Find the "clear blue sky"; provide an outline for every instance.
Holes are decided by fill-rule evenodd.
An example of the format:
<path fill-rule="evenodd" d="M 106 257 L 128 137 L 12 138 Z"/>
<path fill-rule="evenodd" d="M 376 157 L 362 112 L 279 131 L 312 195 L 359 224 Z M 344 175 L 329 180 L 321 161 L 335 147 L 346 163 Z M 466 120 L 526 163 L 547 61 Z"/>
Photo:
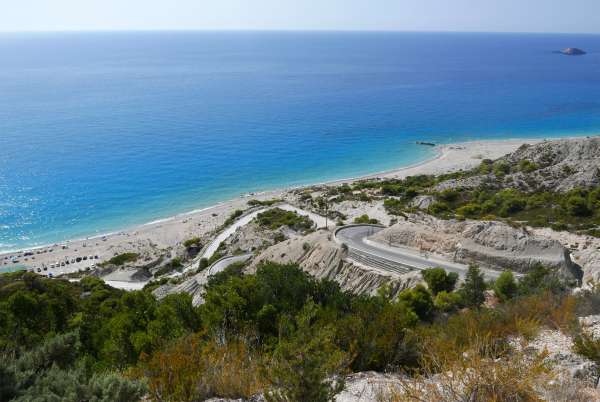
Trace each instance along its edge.
<path fill-rule="evenodd" d="M 456 31 L 542 32 L 600 32 L 600 0 L 13 0 L 12 0 L 3 0 L 0 9 L 0 31 L 58 30 L 209 29 L 361 30 Z"/>

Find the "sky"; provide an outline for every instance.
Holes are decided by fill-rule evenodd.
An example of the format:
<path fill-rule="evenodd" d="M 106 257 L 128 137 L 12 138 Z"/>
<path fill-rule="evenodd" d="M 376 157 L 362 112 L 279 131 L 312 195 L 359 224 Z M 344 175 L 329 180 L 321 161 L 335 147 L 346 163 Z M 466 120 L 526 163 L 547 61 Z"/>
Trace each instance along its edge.
<path fill-rule="evenodd" d="M 0 0 L 0 31 L 124 30 L 358 30 L 536 32 L 600 33 L 600 0 Z"/>

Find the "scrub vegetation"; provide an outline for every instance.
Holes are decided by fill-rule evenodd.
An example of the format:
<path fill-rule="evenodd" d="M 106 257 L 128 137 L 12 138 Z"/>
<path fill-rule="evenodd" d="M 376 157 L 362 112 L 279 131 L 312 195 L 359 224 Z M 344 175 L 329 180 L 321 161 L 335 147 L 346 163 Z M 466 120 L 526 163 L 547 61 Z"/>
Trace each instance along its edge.
<path fill-rule="evenodd" d="M 533 337 L 541 325 L 567 329 L 573 322 L 573 296 L 568 296 L 564 285 L 548 270 L 540 266 L 519 281 L 506 277 L 493 284 L 485 283 L 477 267 L 471 267 L 465 281 L 459 285 L 455 276 L 436 269 L 424 271 L 423 276 L 427 285 L 404 291 L 395 299 L 385 287 L 375 296 L 359 296 L 343 292 L 335 282 L 311 278 L 297 266 L 265 263 L 252 275 L 242 275 L 243 264 L 236 264 L 210 278 L 202 306 L 193 308 L 190 295 L 176 294 L 157 302 L 148 289 L 130 292 L 110 288 L 98 279 L 89 276 L 78 283 L 48 279 L 25 272 L 0 275 L 0 400 L 30 400 L 33 394 L 44 400 L 95 400 L 132 401 L 146 395 L 152 400 L 193 401 L 213 397 L 241 398 L 264 392 L 270 401 L 330 401 L 343 385 L 343 374 L 368 370 L 404 372 L 414 379 L 460 365 L 462 353 L 475 351 L 473 363 L 484 365 L 490 359 L 504 359 L 510 353 L 509 336 Z M 484 304 L 487 289 L 493 289 L 502 301 L 492 309 Z M 534 376 L 540 362 L 520 362 L 522 369 Z M 581 349 L 595 354 L 596 347 L 582 340 Z M 443 356 L 443 361 L 432 361 L 433 354 Z"/>

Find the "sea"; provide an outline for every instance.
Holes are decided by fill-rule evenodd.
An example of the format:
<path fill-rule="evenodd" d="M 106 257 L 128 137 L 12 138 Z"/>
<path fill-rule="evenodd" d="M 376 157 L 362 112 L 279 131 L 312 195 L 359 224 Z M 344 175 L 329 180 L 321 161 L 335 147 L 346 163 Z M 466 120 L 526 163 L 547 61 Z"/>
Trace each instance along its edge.
<path fill-rule="evenodd" d="M 415 141 L 443 143 L 488 139 L 558 137 L 600 133 L 600 35 L 533 34 L 354 32 L 114 32 L 0 33 L 0 252 L 106 233 L 207 206 L 247 193 L 353 177 L 413 164 L 432 157 L 434 150 Z M 577 47 L 589 52 L 584 56 L 565 56 L 554 52 L 565 47 Z"/>

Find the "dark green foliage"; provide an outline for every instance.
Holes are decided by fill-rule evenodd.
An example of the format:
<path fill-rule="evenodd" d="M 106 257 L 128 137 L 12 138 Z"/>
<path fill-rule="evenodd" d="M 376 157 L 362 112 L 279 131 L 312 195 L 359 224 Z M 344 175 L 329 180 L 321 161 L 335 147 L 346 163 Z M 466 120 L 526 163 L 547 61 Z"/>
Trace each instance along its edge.
<path fill-rule="evenodd" d="M 85 359 L 78 359 L 84 353 L 77 332 L 71 332 L 50 338 L 39 346 L 23 354 L 17 358 L 4 358 L 0 364 L 0 372 L 3 374 L 0 379 L 0 395 L 3 400 L 26 401 L 70 401 L 74 402 L 83 401 L 110 401 L 125 402 L 139 399 L 146 393 L 146 388 L 143 383 L 133 380 L 129 380 L 115 373 L 93 373 L 86 364 Z"/>
<path fill-rule="evenodd" d="M 519 170 L 524 173 L 530 173 L 538 169 L 539 168 L 535 163 L 528 160 L 521 160 L 519 163 Z"/>
<path fill-rule="evenodd" d="M 595 363 L 595 367 L 596 377 L 594 386 L 595 384 L 596 388 L 600 379 L 600 339 L 596 339 L 590 334 L 583 332 L 577 335 L 574 339 L 574 351 L 578 354 L 585 357 Z"/>
<path fill-rule="evenodd" d="M 365 215 L 360 216 L 355 218 L 354 221 L 355 224 L 378 224 L 379 222 L 378 220 L 373 218 L 369 218 L 369 216 L 365 214 Z"/>
<path fill-rule="evenodd" d="M 567 212 L 571 215 L 577 217 L 588 216 L 591 212 L 588 206 L 587 201 L 583 196 L 574 194 L 568 197 L 566 205 Z"/>
<path fill-rule="evenodd" d="M 206 258 L 201 258 L 199 262 L 199 269 L 202 270 L 203 270 L 209 266 L 208 259 Z"/>
<path fill-rule="evenodd" d="M 424 286 L 419 284 L 414 288 L 406 290 L 400 293 L 399 298 L 400 301 L 405 303 L 413 311 L 414 311 L 421 320 L 431 320 L 433 316 L 433 312 L 434 306 L 432 297 L 428 290 Z"/>
<path fill-rule="evenodd" d="M 108 259 L 108 263 L 113 265 L 120 266 L 130 262 L 135 262 L 139 258 L 139 254 L 135 253 L 122 253 L 122 254 L 112 257 L 109 261 Z"/>
<path fill-rule="evenodd" d="M 518 290 L 518 286 L 513 275 L 511 271 L 506 271 L 501 274 L 495 282 L 493 288 L 495 293 L 497 297 L 503 301 L 509 300 L 516 296 Z"/>
<path fill-rule="evenodd" d="M 462 298 L 462 300 L 466 306 L 474 308 L 480 307 L 485 302 L 485 295 L 486 285 L 482 274 L 477 266 L 471 265 L 465 277 L 465 280 L 460 290 Z"/>
<path fill-rule="evenodd" d="M 261 206 L 271 206 L 278 203 L 282 202 L 282 199 L 261 200 L 252 199 L 247 202 L 248 205 L 252 207 Z"/>
<path fill-rule="evenodd" d="M 335 329 L 330 326 L 320 326 L 314 325 L 318 314 L 318 308 L 314 303 L 308 302 L 295 320 L 293 335 L 288 338 L 283 338 L 278 344 L 274 352 L 275 363 L 270 370 L 270 378 L 273 386 L 266 396 L 267 401 L 274 402 L 294 402 L 299 401 L 326 402 L 335 401 L 335 395 L 343 390 L 344 383 L 341 377 L 350 359 L 335 343 Z"/>
<path fill-rule="evenodd" d="M 549 292 L 557 295 L 563 293 L 567 290 L 566 284 L 558 278 L 554 272 L 540 264 L 538 264 L 531 269 L 528 273 L 519 280 L 518 287 L 518 294 L 521 296 L 537 295 Z"/>
<path fill-rule="evenodd" d="M 235 210 L 226 220 L 222 226 L 222 228 L 226 228 L 226 227 L 231 225 L 240 217 L 244 214 L 244 211 L 242 210 Z"/>
<path fill-rule="evenodd" d="M 275 230 L 281 227 L 286 226 L 297 231 L 305 231 L 311 229 L 313 226 L 313 222 L 308 217 L 300 215 L 296 212 L 283 210 L 279 208 L 274 208 L 257 215 L 257 221 L 260 226 Z"/>
<path fill-rule="evenodd" d="M 402 215 L 406 207 L 406 203 L 400 200 L 394 199 L 386 199 L 384 202 L 384 207 L 389 214 L 394 215 Z"/>
<path fill-rule="evenodd" d="M 432 268 L 421 271 L 423 278 L 427 284 L 429 289 L 434 296 L 441 292 L 441 291 L 452 292 L 458 280 L 458 274 L 453 272 L 447 273 L 444 269 L 440 268 Z"/>
<path fill-rule="evenodd" d="M 506 162 L 502 161 L 498 161 L 493 164 L 492 172 L 497 176 L 500 177 L 510 173 L 511 169 L 509 164 Z"/>
<path fill-rule="evenodd" d="M 77 330 L 78 340 L 86 354 L 96 367 L 123 367 L 136 362 L 141 352 L 149 353 L 169 341 L 199 328 L 200 322 L 196 309 L 192 308 L 190 295 L 181 294 L 170 296 L 159 302 L 147 291 L 125 292 L 109 287 L 97 278 L 87 277 L 76 283 L 48 279 L 24 272 L 13 275 L 0 275 L 0 316 L 3 322 L 0 328 L 0 353 L 19 353 L 52 338 L 57 334 Z M 60 353 L 53 362 L 59 362 L 61 357 L 70 356 L 66 351 Z"/>
<path fill-rule="evenodd" d="M 441 312 L 446 312 L 446 313 L 455 311 L 463 307 L 463 302 L 462 297 L 460 292 L 454 292 L 440 291 L 435 297 L 434 301 L 434 305 L 437 310 Z"/>
<path fill-rule="evenodd" d="M 193 237 L 183 242 L 184 247 L 187 248 L 196 247 L 200 248 L 202 247 L 201 240 L 199 237 Z"/>

